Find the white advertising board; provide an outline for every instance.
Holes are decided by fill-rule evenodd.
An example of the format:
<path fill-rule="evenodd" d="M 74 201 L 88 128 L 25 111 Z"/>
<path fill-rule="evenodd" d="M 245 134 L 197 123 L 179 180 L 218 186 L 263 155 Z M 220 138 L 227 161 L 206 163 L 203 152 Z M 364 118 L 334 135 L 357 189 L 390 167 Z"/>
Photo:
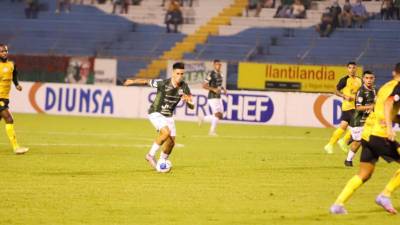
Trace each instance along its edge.
<path fill-rule="evenodd" d="M 10 103 L 11 111 L 25 113 L 40 113 L 68 115 L 97 116 L 131 118 L 147 118 L 148 109 L 156 94 L 156 89 L 148 87 L 132 87 L 65 84 L 20 82 L 24 89 L 21 93 L 12 88 Z M 308 127 L 329 127 L 339 125 L 341 112 L 341 99 L 332 95 L 327 95 L 307 93 L 267 92 L 243 91 L 228 91 L 227 95 L 222 96 L 225 111 L 223 122 L 268 125 L 307 126 Z M 197 121 L 199 115 L 210 115 L 210 109 L 207 103 L 207 92 L 203 89 L 191 89 L 195 106 L 193 111 L 180 101 L 175 112 L 175 120 Z"/>
<path fill-rule="evenodd" d="M 15 112 L 40 113 L 67 115 L 97 116 L 114 117 L 138 117 L 138 113 L 136 109 L 140 99 L 134 97 L 139 95 L 140 89 L 122 87 L 106 86 L 84 85 L 59 84 L 51 83 L 38 83 L 20 82 L 23 87 L 23 91 L 19 92 L 14 89 L 11 94 L 11 110 Z"/>
<path fill-rule="evenodd" d="M 285 102 L 285 93 L 269 92 L 253 92 L 231 91 L 227 95 L 222 97 L 225 111 L 224 117 L 224 121 L 229 122 L 234 122 L 254 124 L 284 125 L 284 105 L 278 102 Z M 210 114 L 210 109 L 207 103 L 207 93 L 205 90 L 197 89 L 192 90 L 193 101 L 196 107 L 192 110 L 190 109 L 182 102 L 178 103 L 175 113 L 175 120 L 197 121 L 199 115 L 206 115 Z M 141 98 L 146 100 L 140 112 L 140 117 L 146 117 L 148 108 L 155 97 L 156 93 L 156 89 L 144 88 L 142 92 Z"/>

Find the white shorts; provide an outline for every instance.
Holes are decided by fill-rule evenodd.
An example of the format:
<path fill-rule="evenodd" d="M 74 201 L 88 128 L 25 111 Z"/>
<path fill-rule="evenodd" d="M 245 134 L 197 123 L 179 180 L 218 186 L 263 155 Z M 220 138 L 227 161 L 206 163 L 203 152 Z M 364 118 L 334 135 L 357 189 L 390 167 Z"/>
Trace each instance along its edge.
<path fill-rule="evenodd" d="M 166 117 L 161 114 L 158 112 L 154 112 L 150 114 L 149 113 L 148 117 L 153 126 L 159 131 L 162 128 L 167 126 L 169 129 L 171 134 L 170 135 L 174 137 L 176 136 L 176 129 L 174 121 L 175 120 L 171 117 Z"/>
<path fill-rule="evenodd" d="M 213 99 L 208 99 L 208 103 L 211 109 L 213 115 L 217 113 L 218 112 L 222 113 L 224 112 L 223 107 L 222 99 L 220 98 L 211 98 Z"/>
<path fill-rule="evenodd" d="M 350 127 L 352 139 L 355 141 L 361 141 L 362 135 L 363 127 Z"/>

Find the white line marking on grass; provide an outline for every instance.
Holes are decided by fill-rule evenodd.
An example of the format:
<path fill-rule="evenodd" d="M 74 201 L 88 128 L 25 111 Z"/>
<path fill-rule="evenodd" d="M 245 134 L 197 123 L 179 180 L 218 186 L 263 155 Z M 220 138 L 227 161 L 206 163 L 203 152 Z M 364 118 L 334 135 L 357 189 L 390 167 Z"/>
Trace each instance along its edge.
<path fill-rule="evenodd" d="M 74 147 L 106 147 L 129 148 L 149 148 L 153 145 L 147 144 L 130 144 L 132 145 L 126 144 L 99 144 L 81 143 L 24 143 L 24 146 L 50 146 L 55 146 Z M 174 147 L 181 148 L 185 146 L 182 144 L 178 144 L 178 142 Z M 0 142 L 0 145 L 9 145 L 9 143 L 4 142 Z"/>
<path fill-rule="evenodd" d="M 270 135 L 258 136 L 225 136 L 211 137 L 207 135 L 194 135 L 189 137 L 198 138 L 213 138 L 234 139 L 273 139 L 292 140 L 313 140 L 318 141 L 323 140 L 327 140 L 327 138 L 317 137 L 313 137 L 295 136 L 274 136 Z"/>
<path fill-rule="evenodd" d="M 131 133 L 94 133 L 82 131 L 83 132 L 37 132 L 33 133 L 33 134 L 42 135 L 53 135 L 58 136 L 56 135 L 63 136 L 79 136 L 83 137 L 88 136 L 101 137 L 120 136 L 122 136 L 127 139 L 132 140 L 152 141 L 154 140 L 154 138 L 142 137 L 144 136 L 139 137 L 135 134 Z M 19 133 L 29 133 L 31 136 L 33 132 L 23 131 L 16 131 Z"/>
<path fill-rule="evenodd" d="M 78 131 L 70 131 L 72 132 L 64 131 L 35 131 L 36 134 L 51 134 L 58 135 L 56 134 L 62 135 L 66 135 L 70 136 L 81 135 L 83 134 L 89 136 L 117 136 L 136 135 L 133 133 L 126 133 L 108 132 L 96 132 Z M 24 133 L 33 133 L 30 131 L 26 131 L 22 130 L 17 132 Z"/>
<path fill-rule="evenodd" d="M 108 132 L 102 133 L 84 132 L 86 131 L 78 132 L 63 132 L 52 131 L 48 132 L 35 132 L 35 134 L 51 135 L 80 136 L 123 136 L 127 139 L 137 140 L 152 141 L 155 139 L 143 136 L 138 136 L 133 133 L 112 133 Z M 231 139 L 277 139 L 300 140 L 327 140 L 327 137 L 318 137 L 312 136 L 308 137 L 302 136 L 283 136 L 265 135 L 245 136 L 237 135 L 239 136 L 227 135 L 220 135 L 216 138 Z M 211 138 L 207 135 L 192 135 L 186 137 L 199 138 Z M 28 133 L 32 134 L 32 132 L 24 131 L 17 131 L 20 133 Z M 211 137 L 214 138 L 216 137 Z"/>

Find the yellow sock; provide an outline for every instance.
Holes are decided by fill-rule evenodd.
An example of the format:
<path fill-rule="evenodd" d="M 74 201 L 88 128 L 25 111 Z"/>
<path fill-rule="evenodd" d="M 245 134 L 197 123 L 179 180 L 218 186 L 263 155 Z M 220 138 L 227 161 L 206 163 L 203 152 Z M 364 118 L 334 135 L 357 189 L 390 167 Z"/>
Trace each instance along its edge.
<path fill-rule="evenodd" d="M 343 129 L 339 127 L 339 128 L 336 129 L 332 135 L 332 137 L 330 139 L 328 144 L 333 145 L 335 144 L 345 131 L 344 129 L 343 131 Z"/>
<path fill-rule="evenodd" d="M 385 188 L 383 192 L 381 193 L 385 196 L 390 197 L 394 190 L 398 188 L 400 185 L 400 169 L 398 169 L 395 173 L 394 175 L 388 183 Z"/>
<path fill-rule="evenodd" d="M 6 124 L 5 126 L 7 135 L 9 139 L 12 146 L 13 150 L 17 149 L 19 146 L 17 142 L 17 141 L 14 129 L 14 125 L 12 124 Z"/>
<path fill-rule="evenodd" d="M 344 188 L 338 197 L 335 202 L 335 204 L 343 205 L 352 195 L 356 189 L 357 190 L 363 183 L 363 182 L 360 177 L 359 177 L 356 175 L 349 180 Z"/>
<path fill-rule="evenodd" d="M 349 141 L 351 137 L 351 131 L 349 130 L 347 130 L 343 138 L 344 142 L 347 144 Z"/>

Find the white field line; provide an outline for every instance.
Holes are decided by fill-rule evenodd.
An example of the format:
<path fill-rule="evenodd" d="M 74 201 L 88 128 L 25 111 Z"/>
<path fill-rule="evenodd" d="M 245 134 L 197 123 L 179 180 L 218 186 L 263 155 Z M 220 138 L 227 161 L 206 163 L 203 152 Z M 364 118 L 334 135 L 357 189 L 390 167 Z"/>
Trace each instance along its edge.
<path fill-rule="evenodd" d="M 154 138 L 145 137 L 141 136 L 141 137 L 133 133 L 102 133 L 84 132 L 86 131 L 78 132 L 56 132 L 52 131 L 48 132 L 34 132 L 34 133 L 26 131 L 17 131 L 17 133 L 29 133 L 30 135 L 34 134 L 35 135 L 46 135 L 65 136 L 78 136 L 85 137 L 89 136 L 98 137 L 103 137 L 122 136 L 127 139 L 132 140 L 155 141 L 154 140 Z"/>
<path fill-rule="evenodd" d="M 152 146 L 149 144 L 105 144 L 83 143 L 32 143 L 26 142 L 22 143 L 26 146 L 53 146 L 76 147 L 85 147 L 108 148 L 113 147 L 118 148 L 149 148 Z M 326 141 L 328 138 L 309 137 L 291 136 L 228 136 L 210 137 L 206 135 L 202 136 L 198 135 L 194 135 L 193 138 L 205 138 L 203 139 L 216 138 L 230 139 L 241 140 L 245 140 L 243 139 L 252 140 L 272 139 L 281 140 L 299 140 L 322 141 Z M 177 143 L 175 146 L 177 148 L 183 148 L 184 144 Z M 6 146 L 10 144 L 7 142 L 0 142 L 0 146 Z"/>
<path fill-rule="evenodd" d="M 150 145 L 140 144 L 131 145 L 127 144 L 100 144 L 80 143 L 37 143 L 23 142 L 23 145 L 28 147 L 33 146 L 55 146 L 74 147 L 102 147 L 107 148 L 111 147 L 130 148 L 137 148 L 150 147 Z M 9 143 L 4 142 L 0 142 L 0 145 L 9 145 Z"/>
<path fill-rule="evenodd" d="M 102 147 L 107 148 L 111 147 L 122 148 L 149 148 L 152 146 L 149 144 L 131 144 L 133 145 L 125 144 L 100 144 L 80 143 L 31 143 L 27 142 L 29 143 L 23 143 L 25 147 L 25 145 L 29 147 L 30 146 L 55 146 L 74 147 L 97 147 L 95 148 Z M 181 148 L 185 146 L 182 144 L 177 143 L 174 147 Z M 9 143 L 5 142 L 0 142 L 0 145 L 10 145 Z"/>
<path fill-rule="evenodd" d="M 223 135 L 216 137 L 211 137 L 207 135 L 193 135 L 188 138 L 207 139 L 213 138 L 240 140 L 260 140 L 264 139 L 287 140 L 298 140 L 321 141 L 326 141 L 327 138 L 311 136 L 307 137 L 303 136 L 280 136 L 268 135 L 246 136 L 235 136 Z M 48 132 L 34 132 L 35 135 L 65 136 L 80 136 L 82 137 L 87 136 L 100 137 L 121 136 L 128 140 L 144 141 L 148 141 L 150 143 L 154 142 L 154 138 L 144 137 L 139 137 L 132 133 L 111 133 L 103 132 L 105 133 L 81 132 L 66 132 L 50 131 Z M 119 148 L 150 148 L 152 144 L 114 144 L 106 143 L 108 144 L 98 143 L 40 143 L 28 142 L 23 144 L 27 146 L 54 146 L 77 147 L 87 147 L 108 148 L 112 147 Z M 177 143 L 175 147 L 180 148 L 184 147 L 184 145 Z M 9 145 L 9 142 L 0 142 L 0 145 Z M 18 131 L 18 133 L 28 133 L 27 131 Z"/>
<path fill-rule="evenodd" d="M 206 135 L 194 135 L 189 137 L 196 138 L 216 138 L 229 139 L 246 140 L 260 139 L 258 140 L 264 139 L 268 139 L 287 140 L 305 140 L 320 141 L 325 140 L 325 141 L 329 140 L 329 137 L 314 137 L 294 136 L 276 136 L 272 135 L 252 136 L 229 136 L 223 135 L 215 137 L 211 137 Z"/>
<path fill-rule="evenodd" d="M 192 138 L 211 138 L 234 139 L 275 139 L 282 140 L 280 139 L 287 140 L 314 140 L 318 141 L 322 140 L 326 140 L 330 137 L 312 136 L 284 136 L 266 135 L 244 136 L 220 135 L 216 137 L 211 137 L 207 135 L 193 135 L 187 137 Z M 83 136 L 81 137 L 88 136 L 102 137 L 117 136 L 123 136 L 127 139 L 139 140 L 150 141 L 154 141 L 154 138 L 139 136 L 134 133 L 109 133 L 105 132 L 101 133 L 101 132 L 96 133 L 90 132 L 56 132 L 52 131 L 50 132 L 38 132 L 32 133 L 34 134 L 45 135 L 49 135 L 72 136 Z M 31 132 L 25 131 L 17 131 L 17 133 L 28 133 L 32 134 Z M 178 137 L 179 139 L 179 134 Z"/>

